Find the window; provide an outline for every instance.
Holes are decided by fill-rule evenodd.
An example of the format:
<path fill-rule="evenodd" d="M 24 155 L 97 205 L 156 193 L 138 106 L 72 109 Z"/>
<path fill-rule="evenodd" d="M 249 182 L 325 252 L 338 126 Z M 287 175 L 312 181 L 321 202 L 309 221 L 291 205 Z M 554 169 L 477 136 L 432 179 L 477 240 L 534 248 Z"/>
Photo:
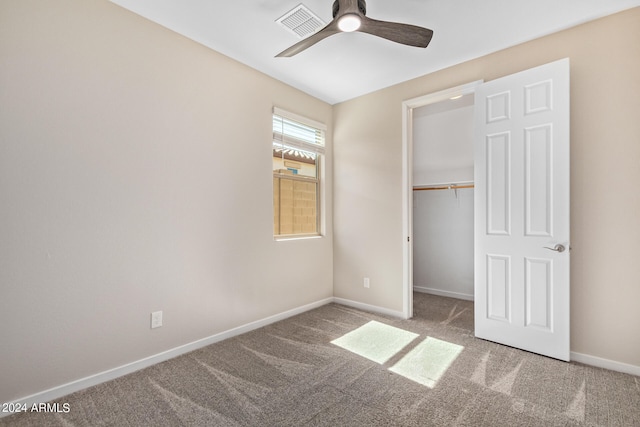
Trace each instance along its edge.
<path fill-rule="evenodd" d="M 273 173 L 273 195 L 274 237 L 313 236 L 320 235 L 320 203 L 321 161 L 324 153 L 325 129 L 324 125 L 284 111 L 274 107 L 273 118 L 273 145 L 272 149 Z"/>

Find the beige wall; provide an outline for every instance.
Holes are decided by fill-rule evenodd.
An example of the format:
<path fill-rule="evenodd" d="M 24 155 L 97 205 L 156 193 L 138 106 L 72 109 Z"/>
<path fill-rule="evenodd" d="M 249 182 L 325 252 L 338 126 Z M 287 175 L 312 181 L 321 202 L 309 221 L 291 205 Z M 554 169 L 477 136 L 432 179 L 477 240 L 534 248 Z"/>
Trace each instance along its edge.
<path fill-rule="evenodd" d="M 565 57 L 571 59 L 571 233 L 572 237 L 571 292 L 571 351 L 640 366 L 640 310 L 636 307 L 640 297 L 640 194 L 640 46 L 640 7 L 462 64 L 337 105 L 334 110 L 334 295 L 398 311 L 402 310 L 402 166 L 402 134 L 401 103 L 405 100 L 481 79 L 490 80 Z M 371 289 L 365 289 L 361 283 L 364 276 L 371 277 Z"/>
<path fill-rule="evenodd" d="M 271 111 L 273 104 L 328 125 L 327 158 L 331 156 L 332 107 L 105 1 L 65 0 L 54 1 L 4 0 L 0 4 L 0 326 L 0 402 L 6 402 L 153 355 L 244 324 L 332 296 L 332 217 L 327 217 L 327 238 L 304 241 L 277 242 L 273 241 Z M 164 311 L 164 327 L 150 330 L 150 312 Z M 327 162 L 326 207 L 331 214 L 331 162 Z"/>

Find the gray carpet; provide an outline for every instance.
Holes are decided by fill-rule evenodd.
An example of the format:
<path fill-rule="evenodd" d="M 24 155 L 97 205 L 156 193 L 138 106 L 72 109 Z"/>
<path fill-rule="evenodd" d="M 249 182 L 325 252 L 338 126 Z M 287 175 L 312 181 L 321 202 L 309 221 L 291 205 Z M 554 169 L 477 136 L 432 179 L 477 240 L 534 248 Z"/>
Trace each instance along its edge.
<path fill-rule="evenodd" d="M 388 426 L 640 426 L 640 378 L 573 363 L 565 363 L 473 338 L 473 303 L 423 294 L 415 294 L 415 319 L 404 321 L 331 304 L 240 336 L 213 345 L 121 378 L 70 395 L 56 402 L 70 404 L 68 414 L 20 414 L 0 419 L 0 426 Z M 402 349 L 377 361 L 370 360 L 366 352 L 386 351 L 393 345 L 393 337 L 377 346 L 366 335 L 365 325 L 381 327 L 391 332 L 398 328 L 412 340 L 408 344 L 398 341 Z M 396 372 L 404 361 L 411 360 L 410 367 L 421 358 L 426 361 L 417 378 L 410 379 Z M 339 338 L 339 343 L 364 349 L 366 357 L 330 342 Z"/>

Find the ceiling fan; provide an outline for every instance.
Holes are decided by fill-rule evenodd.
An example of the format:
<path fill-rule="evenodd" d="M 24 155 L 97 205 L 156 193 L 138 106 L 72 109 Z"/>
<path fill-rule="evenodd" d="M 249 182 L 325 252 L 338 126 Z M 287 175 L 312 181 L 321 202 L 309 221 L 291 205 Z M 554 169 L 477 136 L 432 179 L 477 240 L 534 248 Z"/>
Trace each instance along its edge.
<path fill-rule="evenodd" d="M 426 48 L 434 35 L 432 30 L 412 25 L 399 23 L 376 20 L 366 17 L 366 0 L 335 0 L 333 4 L 333 19 L 329 24 L 319 31 L 305 39 L 297 43 L 280 53 L 275 57 L 292 57 L 320 41 L 332 35 L 342 32 L 363 32 L 399 43 L 411 46 Z"/>

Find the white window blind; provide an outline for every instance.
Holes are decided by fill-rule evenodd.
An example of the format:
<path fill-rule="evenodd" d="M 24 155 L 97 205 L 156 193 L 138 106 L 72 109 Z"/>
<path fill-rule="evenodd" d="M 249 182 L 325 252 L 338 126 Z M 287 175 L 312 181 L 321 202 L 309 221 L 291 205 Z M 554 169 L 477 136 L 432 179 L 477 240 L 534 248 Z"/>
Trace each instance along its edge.
<path fill-rule="evenodd" d="M 322 155 L 324 154 L 325 137 L 326 125 L 293 114 L 274 107 L 273 114 L 273 139 L 274 145 L 280 145 Z"/>

